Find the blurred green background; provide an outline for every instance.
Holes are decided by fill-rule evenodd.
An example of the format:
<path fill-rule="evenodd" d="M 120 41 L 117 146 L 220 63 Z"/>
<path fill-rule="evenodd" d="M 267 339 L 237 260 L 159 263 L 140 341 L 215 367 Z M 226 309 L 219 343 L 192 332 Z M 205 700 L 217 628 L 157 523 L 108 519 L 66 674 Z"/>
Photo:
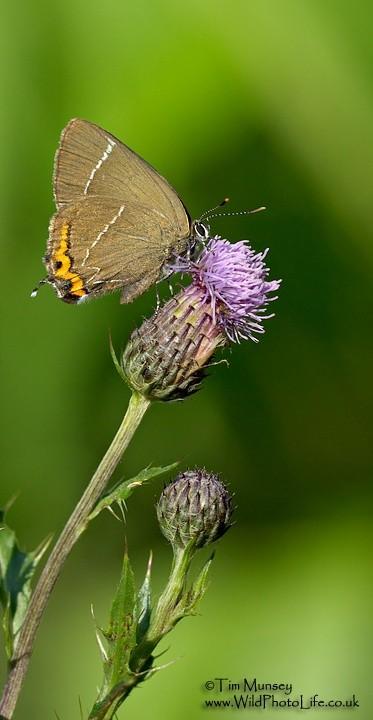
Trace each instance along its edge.
<path fill-rule="evenodd" d="M 25 547 L 34 547 L 49 531 L 59 531 L 115 432 L 130 396 L 113 368 L 108 347 L 109 329 L 118 348 L 156 303 L 153 289 L 130 306 L 120 306 L 117 294 L 80 307 L 64 305 L 45 287 L 32 302 L 28 295 L 44 271 L 41 261 L 53 208 L 51 185 L 52 162 L 60 131 L 72 116 L 83 117 L 104 126 L 141 154 L 169 179 L 195 217 L 228 194 L 233 210 L 267 204 L 268 211 L 252 217 L 216 219 L 212 230 L 234 240 L 248 238 L 258 250 L 270 246 L 271 276 L 284 278 L 275 315 L 259 345 L 244 343 L 229 354 L 230 367 L 215 366 L 200 393 L 182 403 L 155 405 L 145 418 L 116 476 L 130 476 L 150 462 L 163 465 L 178 459 L 182 468 L 198 464 L 221 473 L 236 494 L 236 525 L 218 546 L 209 591 L 197 618 L 184 621 L 169 638 L 169 652 L 158 662 L 178 661 L 133 693 L 118 717 L 162 719 L 205 718 L 203 682 L 218 676 L 237 682 L 244 676 L 263 682 L 293 682 L 294 693 L 344 699 L 355 693 L 360 701 L 359 719 L 372 718 L 371 676 L 373 635 L 372 516 L 372 277 L 373 85 L 372 4 L 361 0 L 187 0 L 183 1 L 70 0 L 49 2 L 7 3 L 1 29 L 1 236 L 2 360 L 1 501 L 20 493 L 9 518 Z M 167 576 L 171 553 L 156 525 L 154 504 L 163 484 L 161 479 L 132 497 L 125 529 L 108 514 L 95 522 L 68 561 L 44 619 L 16 717 L 20 720 L 35 718 L 79 718 L 78 696 L 87 711 L 102 676 L 89 607 L 93 603 L 98 621 L 104 624 L 118 575 L 126 535 L 138 579 L 143 575 L 150 546 L 155 554 L 155 585 L 159 589 Z"/>

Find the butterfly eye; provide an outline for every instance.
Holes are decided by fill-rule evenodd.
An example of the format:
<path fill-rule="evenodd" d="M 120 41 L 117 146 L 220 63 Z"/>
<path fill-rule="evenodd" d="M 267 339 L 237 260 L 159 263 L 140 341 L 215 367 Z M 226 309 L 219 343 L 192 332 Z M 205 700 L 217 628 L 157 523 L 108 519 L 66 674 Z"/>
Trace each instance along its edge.
<path fill-rule="evenodd" d="M 200 222 L 197 222 L 194 224 L 194 228 L 197 236 L 201 238 L 206 239 L 209 237 L 209 227 Z"/>

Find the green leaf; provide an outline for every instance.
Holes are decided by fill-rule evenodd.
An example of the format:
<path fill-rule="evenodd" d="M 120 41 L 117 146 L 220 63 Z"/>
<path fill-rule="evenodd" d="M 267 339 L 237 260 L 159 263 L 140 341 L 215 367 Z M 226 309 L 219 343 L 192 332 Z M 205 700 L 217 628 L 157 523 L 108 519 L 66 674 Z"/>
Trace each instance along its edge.
<path fill-rule="evenodd" d="M 104 634 L 108 644 L 107 661 L 104 662 L 105 674 L 105 695 L 117 684 L 127 679 L 130 672 L 129 665 L 130 654 L 136 643 L 136 598 L 134 576 L 127 553 L 125 552 L 120 581 L 111 608 L 109 629 Z"/>
<path fill-rule="evenodd" d="M 215 552 L 213 552 L 204 565 L 199 575 L 188 592 L 188 596 L 184 611 L 186 615 L 195 614 L 200 601 L 201 601 L 208 587 L 208 575 L 212 561 L 213 561 Z"/>
<path fill-rule="evenodd" d="M 4 634 L 5 644 L 5 648 L 6 654 L 9 660 L 10 660 L 13 654 L 13 641 L 12 624 L 12 620 L 10 610 L 10 601 L 9 596 L 3 606 L 3 610 L 2 625 Z"/>
<path fill-rule="evenodd" d="M 142 486 L 155 477 L 164 474 L 173 470 L 178 466 L 178 462 L 162 467 L 148 467 L 144 469 L 134 477 L 128 480 L 120 481 L 114 488 L 101 498 L 92 512 L 89 517 L 89 521 L 96 517 L 103 509 L 111 507 L 115 503 L 123 507 L 123 505 L 127 499 L 131 496 L 135 489 Z"/>
<path fill-rule="evenodd" d="M 152 557 L 152 553 L 150 553 L 147 569 L 144 581 L 138 593 L 137 602 L 137 630 L 136 635 L 137 643 L 140 643 L 146 634 L 150 624 L 151 614 L 151 579 Z"/>
<path fill-rule="evenodd" d="M 10 660 L 13 653 L 17 634 L 24 620 L 31 594 L 31 581 L 36 568 L 51 541 L 51 537 L 47 538 L 35 551 L 27 553 L 20 549 L 15 533 L 5 522 L 6 513 L 6 509 L 0 511 L 0 602 L 3 609 L 3 616 L 2 621 L 5 638 L 5 643 L 7 655 Z"/>
<path fill-rule="evenodd" d="M 127 379 L 120 363 L 115 352 L 112 341 L 111 334 L 109 337 L 110 348 L 110 352 L 115 368 L 117 371 L 122 380 L 127 383 Z"/>

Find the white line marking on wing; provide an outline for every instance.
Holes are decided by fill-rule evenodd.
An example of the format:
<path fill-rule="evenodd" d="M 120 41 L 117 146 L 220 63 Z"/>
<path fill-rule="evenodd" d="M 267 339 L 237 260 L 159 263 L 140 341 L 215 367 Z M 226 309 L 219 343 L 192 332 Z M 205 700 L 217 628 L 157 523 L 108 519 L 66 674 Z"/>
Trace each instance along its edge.
<path fill-rule="evenodd" d="M 89 186 L 92 182 L 94 177 L 97 172 L 108 158 L 112 151 L 115 146 L 115 142 L 109 138 L 107 138 L 108 144 L 103 154 L 92 171 L 88 179 L 84 189 L 84 194 L 87 194 Z"/>
<path fill-rule="evenodd" d="M 112 219 L 109 223 L 106 224 L 104 228 L 100 231 L 96 238 L 91 245 L 87 250 L 84 258 L 82 262 L 82 266 L 84 266 L 89 256 L 90 252 L 95 246 L 99 241 L 104 234 L 108 231 L 110 227 L 114 225 L 124 211 L 124 204 L 119 209 L 119 210 Z"/>

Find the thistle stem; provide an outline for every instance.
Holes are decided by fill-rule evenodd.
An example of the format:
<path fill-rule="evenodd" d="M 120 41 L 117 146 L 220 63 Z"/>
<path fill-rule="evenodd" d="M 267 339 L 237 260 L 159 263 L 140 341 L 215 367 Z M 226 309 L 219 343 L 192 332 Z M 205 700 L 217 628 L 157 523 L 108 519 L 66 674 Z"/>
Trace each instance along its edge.
<path fill-rule="evenodd" d="M 175 547 L 172 567 L 169 579 L 165 588 L 159 599 L 152 624 L 147 635 L 147 641 L 150 643 L 166 633 L 172 626 L 172 620 L 173 613 L 184 591 L 188 572 L 195 549 L 193 540 L 184 548 Z"/>
<path fill-rule="evenodd" d="M 7 681 L 0 704 L 0 720 L 8 720 L 12 718 L 27 670 L 31 655 L 35 636 L 48 600 L 66 559 L 80 535 L 85 528 L 90 514 L 95 504 L 100 497 L 141 421 L 148 407 L 150 401 L 135 392 L 131 397 L 126 413 L 118 430 L 110 446 L 94 474 L 89 484 L 61 533 L 46 563 L 32 596 L 25 619 L 19 634 Z"/>

